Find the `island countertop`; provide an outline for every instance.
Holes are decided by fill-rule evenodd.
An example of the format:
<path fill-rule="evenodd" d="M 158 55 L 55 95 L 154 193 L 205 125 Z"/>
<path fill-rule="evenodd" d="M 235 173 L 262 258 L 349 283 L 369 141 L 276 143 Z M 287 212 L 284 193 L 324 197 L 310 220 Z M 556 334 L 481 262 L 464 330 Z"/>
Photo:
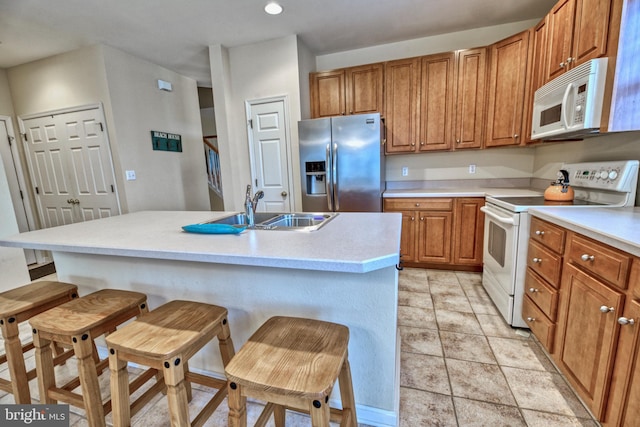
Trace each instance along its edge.
<path fill-rule="evenodd" d="M 29 232 L 0 239 L 0 245 L 41 250 L 90 254 L 162 259 L 297 269 L 360 273 L 364 273 L 398 264 L 401 224 L 401 215 L 392 213 L 340 213 L 317 231 L 310 232 L 248 229 L 239 234 L 195 234 L 184 232 L 182 226 L 211 220 L 229 215 L 234 212 L 186 211 L 143 211 L 123 215 Z"/>

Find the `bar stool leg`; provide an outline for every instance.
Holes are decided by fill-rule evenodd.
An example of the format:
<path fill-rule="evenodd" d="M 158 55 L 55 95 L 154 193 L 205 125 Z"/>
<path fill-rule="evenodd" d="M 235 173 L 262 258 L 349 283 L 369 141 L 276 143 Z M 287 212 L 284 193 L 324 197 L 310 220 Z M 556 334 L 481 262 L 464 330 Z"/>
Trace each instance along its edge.
<path fill-rule="evenodd" d="M 51 341 L 41 337 L 39 333 L 34 328 L 33 333 L 33 341 L 35 348 L 36 369 L 38 373 L 37 378 L 39 391 L 40 401 L 41 404 L 54 404 L 58 402 L 50 397 L 49 396 L 47 390 L 55 386 L 55 376 L 52 351 L 51 346 Z"/>
<path fill-rule="evenodd" d="M 188 402 L 191 402 L 192 398 L 192 391 L 191 382 L 189 381 L 185 378 L 184 381 L 184 385 L 186 393 L 186 398 Z M 189 372 L 188 361 L 184 361 L 182 364 L 183 374 L 186 378 L 186 374 Z"/>
<path fill-rule="evenodd" d="M 167 388 L 167 396 L 172 426 L 185 426 L 190 425 L 188 410 L 188 403 L 184 375 L 184 365 L 179 356 L 164 362 L 163 371 Z"/>
<path fill-rule="evenodd" d="M 20 341 L 18 322 L 12 317 L 7 319 L 5 318 L 1 319 L 2 332 L 5 342 L 5 353 L 7 360 L 10 374 L 12 390 L 16 404 L 31 404 L 31 399 L 28 384 L 28 380 L 22 350 L 22 345 Z"/>
<path fill-rule="evenodd" d="M 75 336 L 72 338 L 74 350 L 78 361 L 78 372 L 80 380 L 87 418 L 90 425 L 94 427 L 105 427 L 105 421 L 104 412 L 97 374 L 97 367 L 94 359 L 93 340 L 87 332 L 79 336 Z"/>
<path fill-rule="evenodd" d="M 242 396 L 241 391 L 241 386 L 235 383 L 231 382 L 228 385 L 228 402 L 229 410 L 228 427 L 247 427 L 246 398 L 247 397 Z"/>
<path fill-rule="evenodd" d="M 357 427 L 357 419 L 355 401 L 352 385 L 352 379 L 349 361 L 346 356 L 338 380 L 340 391 L 343 410 L 343 421 L 345 416 L 349 417 L 348 423 L 342 423 L 344 426 Z"/>
<path fill-rule="evenodd" d="M 285 427 L 286 416 L 286 412 L 285 408 L 281 405 L 275 405 L 274 408 L 274 413 L 273 411 L 275 426 L 278 427 Z"/>
<path fill-rule="evenodd" d="M 224 367 L 226 366 L 235 354 L 234 346 L 231 338 L 230 329 L 226 318 L 222 320 L 222 327 L 220 332 L 217 336 L 221 355 Z"/>
<path fill-rule="evenodd" d="M 128 427 L 130 418 L 130 410 L 129 399 L 130 395 L 129 390 L 129 381 L 127 368 L 128 362 L 119 360 L 117 352 L 112 349 L 109 356 L 110 379 L 111 385 L 112 418 L 114 427 Z"/>
<path fill-rule="evenodd" d="M 312 427 L 329 427 L 330 417 L 330 407 L 327 402 L 316 400 L 310 401 L 309 407 L 312 425 Z"/>

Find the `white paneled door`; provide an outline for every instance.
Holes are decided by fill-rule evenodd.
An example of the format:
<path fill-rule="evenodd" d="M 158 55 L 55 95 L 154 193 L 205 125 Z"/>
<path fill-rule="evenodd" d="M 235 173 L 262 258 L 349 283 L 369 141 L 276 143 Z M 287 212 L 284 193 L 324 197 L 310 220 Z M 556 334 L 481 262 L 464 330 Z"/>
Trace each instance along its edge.
<path fill-rule="evenodd" d="M 291 212 L 292 208 L 290 178 L 289 142 L 285 104 L 285 98 L 247 102 L 247 114 L 249 121 L 249 139 L 251 155 L 251 163 L 254 191 L 261 190 L 265 193 L 264 198 L 259 201 L 257 210 L 271 212 Z"/>
<path fill-rule="evenodd" d="M 23 119 L 26 152 L 39 215 L 42 227 L 50 227 L 118 215 L 120 211 L 107 134 L 102 111 L 99 107 L 56 113 Z"/>

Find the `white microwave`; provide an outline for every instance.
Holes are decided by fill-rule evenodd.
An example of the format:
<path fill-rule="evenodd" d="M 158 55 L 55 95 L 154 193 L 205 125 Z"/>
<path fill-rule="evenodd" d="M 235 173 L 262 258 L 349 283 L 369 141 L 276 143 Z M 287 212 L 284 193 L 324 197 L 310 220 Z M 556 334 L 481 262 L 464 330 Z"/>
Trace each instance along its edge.
<path fill-rule="evenodd" d="M 532 139 L 559 140 L 580 138 L 599 133 L 603 104 L 608 58 L 597 58 L 584 63 L 570 70 L 539 88 L 535 93 L 533 105 L 532 132 Z"/>

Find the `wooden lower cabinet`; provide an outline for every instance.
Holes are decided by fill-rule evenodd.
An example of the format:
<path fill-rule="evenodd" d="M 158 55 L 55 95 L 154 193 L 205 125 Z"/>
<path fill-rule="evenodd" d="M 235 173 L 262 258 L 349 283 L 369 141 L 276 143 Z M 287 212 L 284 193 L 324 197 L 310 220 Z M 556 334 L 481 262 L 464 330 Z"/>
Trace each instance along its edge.
<path fill-rule="evenodd" d="M 484 217 L 479 208 L 484 205 L 484 198 L 384 198 L 384 212 L 402 212 L 401 264 L 422 267 L 460 269 L 479 271 L 482 267 L 482 243 L 484 228 Z"/>

